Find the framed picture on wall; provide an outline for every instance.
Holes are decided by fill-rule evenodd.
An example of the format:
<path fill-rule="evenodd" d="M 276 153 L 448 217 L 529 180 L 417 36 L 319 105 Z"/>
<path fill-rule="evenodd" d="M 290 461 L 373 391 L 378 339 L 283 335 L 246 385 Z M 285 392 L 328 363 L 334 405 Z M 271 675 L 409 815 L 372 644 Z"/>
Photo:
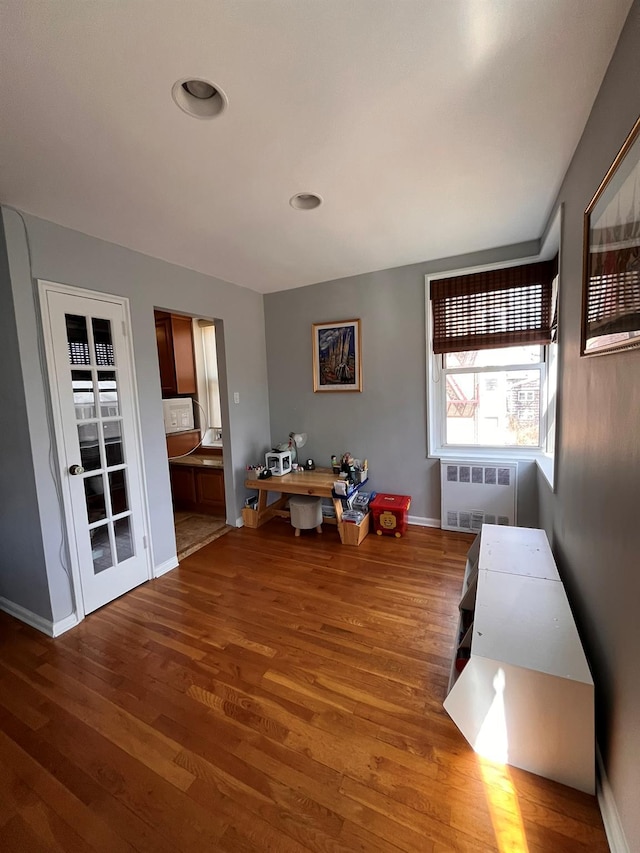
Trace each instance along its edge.
<path fill-rule="evenodd" d="M 313 367 L 313 392 L 353 391 L 362 392 L 361 336 L 360 331 L 360 320 L 347 320 L 328 323 L 317 323 L 312 325 Z"/>
<path fill-rule="evenodd" d="M 584 218 L 584 257 L 581 355 L 587 356 L 640 347 L 640 122 L 639 118 L 586 210 Z"/>

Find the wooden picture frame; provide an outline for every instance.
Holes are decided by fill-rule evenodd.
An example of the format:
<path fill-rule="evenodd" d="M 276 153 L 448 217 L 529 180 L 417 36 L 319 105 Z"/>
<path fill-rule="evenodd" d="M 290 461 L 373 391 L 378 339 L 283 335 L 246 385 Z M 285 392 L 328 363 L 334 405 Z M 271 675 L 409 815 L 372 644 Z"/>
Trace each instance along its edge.
<path fill-rule="evenodd" d="M 584 218 L 583 293 L 582 305 L 581 356 L 599 355 L 640 346 L 640 117 L 636 122 L 603 180 L 585 211 Z"/>
<path fill-rule="evenodd" d="M 313 381 L 313 392 L 362 392 L 362 369 L 360 319 L 325 323 L 316 323 L 312 325 Z"/>

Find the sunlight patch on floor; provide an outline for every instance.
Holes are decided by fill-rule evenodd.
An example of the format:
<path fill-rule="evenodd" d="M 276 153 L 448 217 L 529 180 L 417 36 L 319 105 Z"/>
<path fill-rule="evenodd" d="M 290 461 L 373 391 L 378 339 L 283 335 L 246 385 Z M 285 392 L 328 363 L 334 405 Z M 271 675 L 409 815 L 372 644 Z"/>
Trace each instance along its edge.
<path fill-rule="evenodd" d="M 488 804 L 497 847 L 500 853 L 528 853 L 529 849 L 518 800 L 518 796 L 509 771 L 508 767 L 502 764 L 492 762 L 478 755 L 478 760 L 485 788 L 485 794 Z"/>
<path fill-rule="evenodd" d="M 504 703 L 504 696 L 506 681 L 504 670 L 500 668 L 494 677 L 493 684 L 495 695 L 474 744 L 484 784 L 485 792 L 497 846 L 500 853 L 528 853 L 528 844 L 519 806 L 517 793 L 507 766 L 509 745 Z"/>

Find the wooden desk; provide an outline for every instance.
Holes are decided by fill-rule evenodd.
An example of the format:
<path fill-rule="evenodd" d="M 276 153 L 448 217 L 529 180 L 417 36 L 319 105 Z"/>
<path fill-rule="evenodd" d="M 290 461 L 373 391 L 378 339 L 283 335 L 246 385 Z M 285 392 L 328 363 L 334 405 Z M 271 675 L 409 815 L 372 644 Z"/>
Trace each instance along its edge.
<path fill-rule="evenodd" d="M 337 523 L 343 544 L 359 544 L 368 532 L 369 526 L 369 514 L 367 513 L 360 525 L 346 524 L 341 521 L 343 510 L 341 499 L 333 497 L 333 484 L 337 478 L 330 469 L 317 469 L 313 471 L 303 471 L 293 472 L 280 477 L 274 476 L 263 480 L 257 479 L 245 479 L 245 488 L 258 490 L 258 505 L 257 510 L 244 509 L 243 516 L 245 525 L 251 527 L 259 527 L 275 516 L 290 517 L 285 507 L 290 495 L 306 495 L 324 498 L 332 498 L 336 514 L 335 520 L 325 518 L 322 522 Z M 281 494 L 280 498 L 270 504 L 266 504 L 269 492 Z M 354 538 L 359 540 L 356 542 L 347 541 Z"/>

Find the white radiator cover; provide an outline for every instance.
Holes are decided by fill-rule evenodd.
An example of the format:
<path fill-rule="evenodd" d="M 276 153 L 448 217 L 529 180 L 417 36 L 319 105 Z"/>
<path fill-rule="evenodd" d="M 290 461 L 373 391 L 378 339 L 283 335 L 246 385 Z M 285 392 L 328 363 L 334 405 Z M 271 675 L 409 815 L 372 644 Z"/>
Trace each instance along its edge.
<path fill-rule="evenodd" d="M 458 460 L 441 460 L 441 529 L 465 532 L 478 532 L 484 523 L 512 526 L 517 525 L 517 462 L 501 462 Z"/>

